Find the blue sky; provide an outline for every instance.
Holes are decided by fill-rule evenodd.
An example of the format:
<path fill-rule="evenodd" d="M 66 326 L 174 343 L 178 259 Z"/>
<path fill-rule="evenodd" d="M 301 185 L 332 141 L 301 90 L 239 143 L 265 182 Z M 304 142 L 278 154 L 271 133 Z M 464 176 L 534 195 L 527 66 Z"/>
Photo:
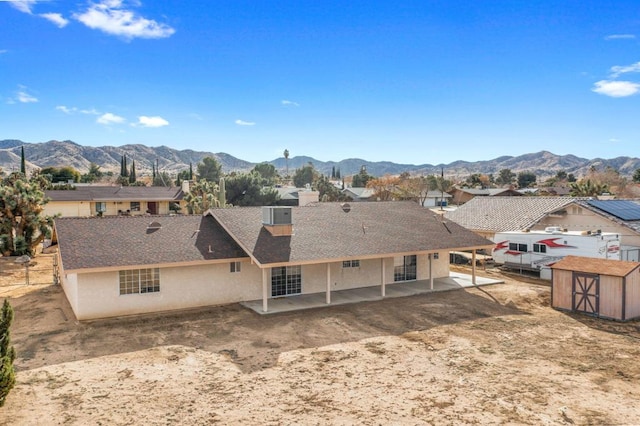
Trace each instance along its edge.
<path fill-rule="evenodd" d="M 324 161 L 354 158 L 412 164 L 489 160 L 506 154 L 514 156 L 543 150 L 588 157 L 640 156 L 640 5 L 637 1 L 383 1 L 286 0 L 146 1 L 96 0 L 0 1 L 0 139 L 18 139 L 31 143 L 65 139 L 92 146 L 138 144 L 226 153 L 253 162 L 276 159 L 288 148 L 291 157 L 305 155 Z"/>

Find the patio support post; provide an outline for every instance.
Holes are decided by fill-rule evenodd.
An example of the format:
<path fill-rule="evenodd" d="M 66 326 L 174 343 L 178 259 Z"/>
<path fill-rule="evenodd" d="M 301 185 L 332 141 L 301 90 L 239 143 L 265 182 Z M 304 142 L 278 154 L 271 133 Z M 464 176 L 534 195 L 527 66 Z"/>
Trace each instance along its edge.
<path fill-rule="evenodd" d="M 268 294 L 267 269 L 265 268 L 263 269 L 262 270 L 262 286 L 263 312 L 267 313 L 268 309 Z"/>
<path fill-rule="evenodd" d="M 327 278 L 326 287 L 326 304 L 330 304 L 331 302 L 331 274 L 330 263 L 326 263 L 326 274 Z"/>
<path fill-rule="evenodd" d="M 385 278 L 386 274 L 385 263 L 385 259 L 381 257 L 381 296 L 385 298 L 386 293 L 385 284 Z"/>
<path fill-rule="evenodd" d="M 476 249 L 472 250 L 472 284 L 475 285 L 476 285 Z"/>
<path fill-rule="evenodd" d="M 433 255 L 431 252 L 428 256 L 429 260 L 429 274 L 430 286 L 430 290 L 433 290 L 434 286 L 434 281 L 433 277 L 432 264 Z"/>

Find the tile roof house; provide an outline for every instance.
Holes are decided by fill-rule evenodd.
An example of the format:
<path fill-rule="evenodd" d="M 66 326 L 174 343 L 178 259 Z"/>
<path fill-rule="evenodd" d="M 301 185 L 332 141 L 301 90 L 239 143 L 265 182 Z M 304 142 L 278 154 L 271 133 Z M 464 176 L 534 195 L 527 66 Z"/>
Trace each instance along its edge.
<path fill-rule="evenodd" d="M 378 286 L 384 297 L 385 286 L 449 276 L 449 251 L 489 249 L 491 242 L 411 202 L 386 202 L 382 203 L 358 203 L 349 206 L 337 203 L 317 203 L 302 207 L 256 207 L 213 209 L 202 215 L 93 217 L 89 218 L 60 218 L 55 221 L 61 283 L 76 316 L 80 320 L 187 308 L 262 299 L 263 311 L 267 312 L 269 299 L 303 294 L 324 293 L 329 304 L 331 291 Z"/>
<path fill-rule="evenodd" d="M 86 186 L 77 186 L 71 190 L 46 190 L 45 195 L 50 201 L 45 205 L 44 214 L 49 215 L 60 215 L 66 217 L 72 217 L 127 214 L 133 215 L 156 214 L 168 214 L 172 211 L 184 209 L 186 206 L 183 201 L 184 191 L 179 187 L 114 186 L 105 186 L 90 185 Z"/>
<path fill-rule="evenodd" d="M 453 198 L 452 202 L 458 205 L 464 204 L 465 203 L 476 197 L 494 197 L 498 196 L 502 197 L 507 196 L 523 196 L 523 193 L 511 188 L 490 188 L 486 189 L 466 188 L 455 188 L 449 191 Z"/>
<path fill-rule="evenodd" d="M 342 190 L 343 194 L 350 197 L 354 202 L 365 201 L 377 201 L 374 197 L 375 192 L 372 188 L 353 187 L 349 187 Z"/>
<path fill-rule="evenodd" d="M 446 218 L 491 240 L 496 232 L 530 230 L 543 230 L 548 227 L 558 227 L 572 231 L 597 230 L 620 234 L 622 255 L 624 260 L 640 260 L 640 216 L 635 220 L 624 220 L 604 210 L 608 204 L 613 204 L 620 200 L 600 201 L 596 204 L 591 198 L 530 196 L 532 197 L 481 197 L 475 198 L 453 211 L 444 212 Z M 596 205 L 603 207 L 597 209 Z"/>

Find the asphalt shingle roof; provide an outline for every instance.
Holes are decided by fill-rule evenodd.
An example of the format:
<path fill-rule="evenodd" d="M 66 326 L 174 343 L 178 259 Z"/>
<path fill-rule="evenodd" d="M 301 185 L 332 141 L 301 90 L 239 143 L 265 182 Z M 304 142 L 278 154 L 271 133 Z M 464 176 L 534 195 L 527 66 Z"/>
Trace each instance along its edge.
<path fill-rule="evenodd" d="M 119 216 L 80 218 L 56 218 L 55 225 L 64 270 L 95 269 L 110 268 L 124 266 L 140 266 L 249 257 L 212 217 L 196 215 L 165 216 Z M 153 221 L 161 225 L 160 230 L 147 229 Z"/>
<path fill-rule="evenodd" d="M 460 250 L 494 246 L 492 242 L 448 220 L 443 220 L 437 215 L 413 202 L 375 202 L 371 203 L 352 203 L 348 213 L 344 212 L 340 203 L 316 203 L 301 207 L 292 207 L 293 236 L 272 236 L 262 225 L 262 207 L 249 207 L 233 209 L 214 209 L 209 211 L 241 245 L 261 264 L 273 264 L 289 262 L 300 263 L 311 263 L 343 258 L 365 258 L 441 250 Z"/>
<path fill-rule="evenodd" d="M 104 201 L 123 200 L 146 201 L 178 201 L 182 199 L 183 193 L 180 187 L 158 187 L 126 186 L 122 187 L 118 186 L 79 186 L 72 190 L 46 190 L 44 195 L 54 201 Z"/>
<path fill-rule="evenodd" d="M 558 197 L 475 197 L 455 210 L 444 213 L 446 218 L 466 228 L 478 231 L 492 231 L 496 232 L 517 231 L 532 227 L 548 214 L 561 209 L 577 200 L 576 198 Z"/>
<path fill-rule="evenodd" d="M 607 259 L 591 258 L 576 256 L 567 256 L 550 266 L 551 268 L 565 270 L 588 273 L 613 276 L 624 277 L 628 275 L 636 269 L 640 267 L 640 263 L 635 262 Z"/>

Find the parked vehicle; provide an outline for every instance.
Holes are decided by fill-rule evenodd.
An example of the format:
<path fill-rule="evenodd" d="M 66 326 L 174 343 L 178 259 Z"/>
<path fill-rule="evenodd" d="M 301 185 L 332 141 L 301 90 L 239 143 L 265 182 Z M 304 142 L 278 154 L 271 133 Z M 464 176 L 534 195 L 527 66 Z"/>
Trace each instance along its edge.
<path fill-rule="evenodd" d="M 492 251 L 493 260 L 497 264 L 516 269 L 529 270 L 541 270 L 568 255 L 620 260 L 620 241 L 619 234 L 613 233 L 604 233 L 599 230 L 593 231 L 567 231 L 558 227 L 548 227 L 543 231 L 517 231 L 496 233 L 494 238 L 495 246 Z"/>

